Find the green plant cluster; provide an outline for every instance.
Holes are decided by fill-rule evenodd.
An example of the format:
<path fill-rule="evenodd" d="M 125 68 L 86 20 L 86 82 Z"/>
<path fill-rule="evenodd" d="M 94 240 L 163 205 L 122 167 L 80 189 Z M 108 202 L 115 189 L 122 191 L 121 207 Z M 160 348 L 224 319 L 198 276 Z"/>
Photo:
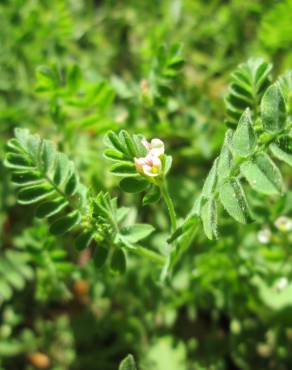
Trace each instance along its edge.
<path fill-rule="evenodd" d="M 292 194 L 291 190 L 292 142 L 291 0 L 237 0 L 223 1 L 163 0 L 158 2 L 128 0 L 121 2 L 109 0 L 3 0 L 0 5 L 0 154 L 0 370 L 29 370 L 40 369 L 63 370 L 166 370 L 284 370 L 292 368 L 292 278 L 291 259 L 292 237 Z"/>

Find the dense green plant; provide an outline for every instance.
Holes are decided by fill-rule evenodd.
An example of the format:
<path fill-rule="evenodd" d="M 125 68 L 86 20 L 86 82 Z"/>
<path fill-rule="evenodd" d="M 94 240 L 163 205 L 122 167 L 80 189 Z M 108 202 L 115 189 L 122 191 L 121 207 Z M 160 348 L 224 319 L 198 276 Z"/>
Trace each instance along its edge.
<path fill-rule="evenodd" d="M 105 263 L 108 253 L 112 254 L 111 259 L 112 270 L 123 272 L 126 268 L 126 257 L 123 249 L 133 250 L 163 264 L 163 257 L 134 244 L 145 238 L 154 230 L 150 224 L 136 224 L 120 228 L 119 224 L 123 219 L 123 214 L 128 211 L 117 207 L 116 199 L 111 199 L 108 194 L 102 192 L 94 199 L 79 181 L 73 163 L 63 154 L 58 152 L 50 141 L 41 140 L 38 135 L 30 135 L 28 131 L 16 129 L 15 138 L 9 141 L 5 165 L 13 170 L 12 180 L 18 187 L 18 201 L 22 204 L 40 203 L 36 210 L 36 216 L 49 218 L 51 233 L 58 235 L 74 229 L 78 230 L 77 247 L 82 250 L 87 247 L 93 238 L 98 244 L 95 251 L 96 265 L 100 267 Z M 204 184 L 202 191 L 186 221 L 188 228 L 193 228 L 188 220 L 196 215 L 201 218 L 206 235 L 209 239 L 218 238 L 217 223 L 217 205 L 219 200 L 229 215 L 239 222 L 244 223 L 250 222 L 253 217 L 242 184 L 244 178 L 253 190 L 266 195 L 275 195 L 284 193 L 284 185 L 280 170 L 270 157 L 268 151 L 278 159 L 291 165 L 291 122 L 289 113 L 291 109 L 291 71 L 267 88 L 261 100 L 257 97 L 251 104 L 253 111 L 248 107 L 244 109 L 235 131 L 228 129 L 220 154 L 216 159 Z M 142 136 L 129 134 L 124 129 L 117 135 L 113 132 L 107 133 L 105 157 L 115 162 L 111 169 L 112 174 L 124 177 L 120 182 L 121 189 L 130 193 L 146 192 L 143 199 L 144 206 L 159 201 L 161 195 L 165 201 L 169 212 L 172 231 L 177 239 L 177 223 L 173 203 L 167 190 L 166 177 L 171 166 L 172 158 L 164 154 L 164 143 L 157 138 L 148 143 Z M 265 81 L 267 72 L 272 68 L 259 60 L 252 60 L 239 67 L 239 71 L 233 75 L 239 79 L 237 90 L 244 94 L 256 97 Z M 228 106 L 239 104 L 237 100 L 229 98 Z M 234 83 L 232 83 L 229 94 L 236 96 Z M 177 245 L 173 249 L 177 255 Z M 112 245 L 117 247 L 111 252 Z M 247 69 L 248 75 L 244 74 Z"/>
<path fill-rule="evenodd" d="M 0 368 L 4 370 L 65 369 L 111 370 L 119 369 L 191 370 L 270 369 L 285 370 L 291 367 L 291 278 L 292 213 L 291 176 L 291 70 L 291 62 L 290 1 L 237 0 L 223 1 L 164 0 L 157 2 L 124 0 L 123 4 L 109 0 L 62 1 L 4 0 L 0 5 L 1 34 L 0 77 L 0 176 Z"/>

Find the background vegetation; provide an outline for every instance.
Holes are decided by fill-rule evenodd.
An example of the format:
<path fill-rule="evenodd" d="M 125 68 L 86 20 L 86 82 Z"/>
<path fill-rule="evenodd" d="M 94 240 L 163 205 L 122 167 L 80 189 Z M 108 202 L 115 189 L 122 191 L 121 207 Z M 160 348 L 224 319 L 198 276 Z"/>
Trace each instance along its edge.
<path fill-rule="evenodd" d="M 94 193 L 105 190 L 118 198 L 118 204 L 129 207 L 126 220 L 155 225 L 157 231 L 146 239 L 146 245 L 165 256 L 168 252 L 165 240 L 170 225 L 163 203 L 143 207 L 140 194 L 124 194 L 109 170 L 110 166 L 102 154 L 105 148 L 103 138 L 108 131 L 126 129 L 132 134 L 142 134 L 149 139 L 157 137 L 165 142 L 166 150 L 174 159 L 168 179 L 179 221 L 185 217 L 200 194 L 204 180 L 221 148 L 227 126 L 235 125 L 223 100 L 230 92 L 231 72 L 252 57 L 259 57 L 273 65 L 273 79 L 292 66 L 292 1 L 258 0 L 203 1 L 185 0 L 138 1 L 88 0 L 2 0 L 0 6 L 0 152 L 3 159 L 7 140 L 11 138 L 15 127 L 27 128 L 54 142 L 74 162 L 83 183 Z M 140 369 L 171 370 L 292 369 L 292 271 L 291 267 L 292 227 L 281 228 L 276 221 L 282 216 L 292 218 L 291 168 L 285 165 L 281 166 L 286 188 L 285 196 L 264 197 L 251 192 L 248 197 L 257 213 L 256 222 L 246 225 L 237 224 L 222 211 L 220 215 L 220 240 L 210 240 L 200 231 L 178 262 L 169 280 L 160 281 L 161 268 L 141 256 L 129 255 L 126 274 L 122 274 L 106 269 L 97 269 L 93 261 L 91 247 L 80 252 L 75 249 L 75 235 L 53 236 L 46 221 L 34 218 L 34 206 L 23 207 L 16 203 L 15 187 L 11 183 L 11 172 L 0 162 L 0 370 L 40 369 L 67 370 L 115 370 L 128 352 L 133 354 Z"/>

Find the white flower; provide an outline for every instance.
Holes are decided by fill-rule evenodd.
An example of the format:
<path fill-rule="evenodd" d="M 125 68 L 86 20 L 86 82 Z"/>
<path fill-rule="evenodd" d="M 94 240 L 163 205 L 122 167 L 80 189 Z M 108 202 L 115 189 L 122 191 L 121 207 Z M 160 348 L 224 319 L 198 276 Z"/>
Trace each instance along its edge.
<path fill-rule="evenodd" d="M 282 277 L 277 281 L 276 285 L 276 289 L 279 291 L 281 291 L 287 287 L 289 283 L 288 279 L 286 277 Z"/>
<path fill-rule="evenodd" d="M 266 228 L 261 230 L 260 230 L 257 235 L 257 240 L 258 238 L 259 243 L 264 244 L 268 244 L 270 242 L 272 234 L 271 233 L 270 229 Z"/>
<path fill-rule="evenodd" d="M 146 157 L 142 158 L 136 158 L 134 159 L 137 171 L 142 173 L 146 175 L 147 176 L 154 177 L 159 175 L 162 165 L 161 161 L 158 157 L 148 154 Z"/>
<path fill-rule="evenodd" d="M 164 143 L 159 139 L 152 139 L 150 143 L 145 139 L 141 141 L 147 150 L 147 156 L 139 158 L 134 158 L 134 160 L 137 171 L 147 176 L 154 177 L 158 176 L 161 172 L 162 164 L 160 157 L 164 154 Z"/>
<path fill-rule="evenodd" d="M 146 147 L 148 154 L 150 154 L 153 156 L 159 157 L 164 154 L 164 142 L 159 139 L 156 138 L 152 139 L 150 143 L 146 140 L 142 140 L 142 144 Z"/>
<path fill-rule="evenodd" d="M 282 231 L 283 232 L 288 232 L 292 230 L 292 219 L 289 218 L 285 216 L 280 216 L 275 222 L 274 224 L 278 230 Z"/>

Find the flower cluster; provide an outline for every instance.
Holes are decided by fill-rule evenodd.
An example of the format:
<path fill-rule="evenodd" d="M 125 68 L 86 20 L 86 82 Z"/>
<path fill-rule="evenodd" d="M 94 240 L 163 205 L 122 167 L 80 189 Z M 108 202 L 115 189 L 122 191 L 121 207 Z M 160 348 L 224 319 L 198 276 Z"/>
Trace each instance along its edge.
<path fill-rule="evenodd" d="M 155 177 L 161 174 L 162 165 L 161 158 L 164 154 L 164 143 L 159 139 L 152 139 L 150 143 L 146 140 L 143 140 L 142 143 L 147 150 L 147 156 L 139 158 L 134 158 L 134 160 L 137 171 L 144 175 L 151 177 Z"/>

